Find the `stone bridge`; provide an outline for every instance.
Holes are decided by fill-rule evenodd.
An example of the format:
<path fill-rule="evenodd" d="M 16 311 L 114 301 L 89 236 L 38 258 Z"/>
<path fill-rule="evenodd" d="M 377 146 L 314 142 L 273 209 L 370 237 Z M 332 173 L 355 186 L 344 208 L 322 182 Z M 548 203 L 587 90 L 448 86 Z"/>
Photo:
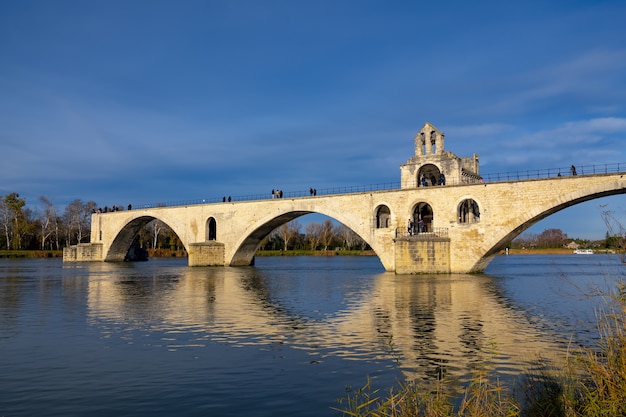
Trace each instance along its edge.
<path fill-rule="evenodd" d="M 279 226 L 306 214 L 317 213 L 331 217 L 356 232 L 376 253 L 385 269 L 400 274 L 431 273 L 469 273 L 482 271 L 496 254 L 518 235 L 537 222 L 556 212 L 579 203 L 606 196 L 626 193 L 626 172 L 562 176 L 514 181 L 483 182 L 478 171 L 478 157 L 460 158 L 443 150 L 443 134 L 427 123 L 415 138 L 416 155 L 401 167 L 401 189 L 314 196 L 137 209 L 92 214 L 91 243 L 64 248 L 64 261 L 123 261 L 139 230 L 155 218 L 167 224 L 178 236 L 188 252 L 189 266 L 240 266 L 253 264 L 255 254 L 263 239 Z"/>

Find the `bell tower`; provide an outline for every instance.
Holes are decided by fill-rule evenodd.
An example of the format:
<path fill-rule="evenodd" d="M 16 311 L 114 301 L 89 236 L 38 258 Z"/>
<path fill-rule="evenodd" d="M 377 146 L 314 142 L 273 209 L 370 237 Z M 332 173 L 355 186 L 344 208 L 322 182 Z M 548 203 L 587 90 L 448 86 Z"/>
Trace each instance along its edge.
<path fill-rule="evenodd" d="M 444 150 L 444 133 L 427 121 L 414 138 L 415 148 L 415 156 L 411 157 L 406 163 L 400 166 L 401 174 L 401 189 L 428 186 L 437 186 L 461 184 L 480 182 L 481 178 L 479 174 L 479 160 L 476 154 L 468 158 L 460 158 L 454 154 Z"/>

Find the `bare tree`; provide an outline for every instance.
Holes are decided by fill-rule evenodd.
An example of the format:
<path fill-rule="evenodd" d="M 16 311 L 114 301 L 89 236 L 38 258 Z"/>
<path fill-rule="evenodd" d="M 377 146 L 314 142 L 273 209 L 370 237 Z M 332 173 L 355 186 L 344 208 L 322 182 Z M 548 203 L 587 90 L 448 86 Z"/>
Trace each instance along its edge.
<path fill-rule="evenodd" d="M 512 247 L 523 248 L 527 248 L 536 247 L 538 243 L 538 235 L 532 233 L 526 232 L 514 239 L 511 243 Z"/>
<path fill-rule="evenodd" d="M 601 216 L 607 228 L 607 240 L 612 240 L 618 255 L 622 263 L 626 263 L 626 230 L 620 221 L 616 217 L 615 212 L 611 210 L 601 210 Z M 600 205 L 601 209 L 605 209 L 606 205 Z"/>
<path fill-rule="evenodd" d="M 58 220 L 55 207 L 49 199 L 44 196 L 40 196 L 39 200 L 43 206 L 43 209 L 40 216 L 39 215 L 40 227 L 41 249 L 44 250 L 46 242 L 48 238 L 58 231 Z M 57 247 L 58 250 L 58 244 Z"/>
<path fill-rule="evenodd" d="M 562 247 L 564 243 L 567 238 L 567 234 L 563 233 L 560 229 L 545 229 L 538 237 L 538 242 L 539 246 L 544 247 L 556 248 L 557 247 Z"/>
<path fill-rule="evenodd" d="M 150 234 L 152 242 L 152 248 L 156 250 L 159 238 L 166 228 L 166 226 L 163 222 L 158 219 L 154 219 L 154 220 L 147 224 L 145 227 Z"/>
<path fill-rule="evenodd" d="M 64 217 L 67 229 L 67 240 L 66 245 L 71 245 L 73 240 L 74 233 L 76 238 L 76 243 L 81 243 L 84 237 L 88 237 L 90 229 L 89 221 L 91 214 L 95 211 L 96 203 L 91 201 L 84 203 L 79 199 L 76 199 L 66 206 Z"/>
<path fill-rule="evenodd" d="M 322 225 L 318 223 L 310 223 L 305 226 L 306 239 L 309 243 L 310 247 L 310 250 L 316 250 L 319 245 L 321 240 L 322 230 Z"/>
<path fill-rule="evenodd" d="M 337 235 L 341 238 L 346 249 L 350 249 L 354 248 L 358 244 L 362 245 L 362 240 L 358 234 L 353 231 L 353 230 L 342 224 L 337 226 Z"/>
<path fill-rule="evenodd" d="M 280 226 L 280 227 L 275 230 L 283 241 L 284 245 L 285 252 L 288 248 L 289 241 L 298 236 L 301 228 L 301 224 L 296 220 L 293 220 Z"/>
<path fill-rule="evenodd" d="M 334 225 L 330 219 L 326 219 L 323 223 L 321 229 L 321 234 L 320 236 L 321 242 L 324 246 L 324 250 L 328 250 L 328 248 L 331 244 L 333 240 L 336 236 L 336 229 Z"/>
<path fill-rule="evenodd" d="M 12 229 L 12 220 L 11 211 L 4 198 L 0 195 L 0 220 L 5 236 L 6 245 L 6 249 L 10 249 Z"/>

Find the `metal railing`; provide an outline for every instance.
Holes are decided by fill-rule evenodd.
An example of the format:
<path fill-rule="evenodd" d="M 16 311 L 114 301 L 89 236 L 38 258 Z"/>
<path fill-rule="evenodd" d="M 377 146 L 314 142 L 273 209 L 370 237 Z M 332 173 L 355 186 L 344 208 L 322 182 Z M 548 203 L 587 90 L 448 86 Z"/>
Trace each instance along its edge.
<path fill-rule="evenodd" d="M 470 185 L 483 182 L 496 182 L 519 181 L 573 176 L 570 167 L 556 167 L 558 168 L 538 169 L 484 174 L 479 178 L 463 177 L 458 181 L 446 181 L 446 185 L 429 185 L 429 187 L 443 187 L 453 185 Z M 381 191 L 399 190 L 403 185 L 398 181 L 366 185 L 332 187 L 316 190 L 315 196 L 308 190 L 284 191 L 282 198 L 299 198 Z M 134 209 L 194 205 L 263 200 L 272 199 L 273 195 L 269 193 L 232 196 L 213 197 L 197 199 L 132 205 Z M 610 163 L 606 164 L 586 165 L 576 166 L 576 175 L 581 176 L 605 174 L 626 172 L 626 163 Z M 416 180 L 414 183 L 405 184 L 405 188 L 421 188 Z"/>
<path fill-rule="evenodd" d="M 408 228 L 405 229 L 399 228 L 396 229 L 396 238 L 414 238 L 423 240 L 427 240 L 430 238 L 444 238 L 448 237 L 448 228 L 434 227 L 436 228 L 429 228 L 423 232 L 419 232 L 415 231 L 409 232 Z"/>
<path fill-rule="evenodd" d="M 580 176 L 587 175 L 594 175 L 625 172 L 626 168 L 626 163 L 608 163 L 610 164 L 586 165 L 575 166 L 575 173 L 572 172 L 571 167 L 567 167 L 518 171 L 490 174 L 486 174 L 482 176 L 484 182 L 509 181 L 516 181 L 532 179 L 551 178 L 576 175 Z"/>

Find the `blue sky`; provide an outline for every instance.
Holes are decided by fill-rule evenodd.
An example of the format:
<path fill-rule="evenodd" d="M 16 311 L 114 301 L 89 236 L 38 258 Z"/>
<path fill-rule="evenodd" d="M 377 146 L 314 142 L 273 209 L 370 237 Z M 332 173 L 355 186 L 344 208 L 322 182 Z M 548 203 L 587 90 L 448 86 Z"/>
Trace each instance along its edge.
<path fill-rule="evenodd" d="M 293 191 L 400 181 L 399 166 L 414 154 L 413 137 L 428 120 L 446 134 L 446 149 L 461 157 L 479 154 L 482 174 L 510 171 L 626 162 L 626 1 L 588 1 L 312 1 L 46 1 L 8 0 L 0 2 L 0 196 L 16 191 L 34 208 L 43 194 L 61 208 L 73 199 L 94 200 L 101 206 L 155 203 L 268 193 L 273 188 Z M 529 230 L 536 233 L 556 226 L 572 237 L 603 238 L 605 231 L 599 205 L 624 214 L 626 197 L 615 196 L 584 203 L 551 216 Z"/>

